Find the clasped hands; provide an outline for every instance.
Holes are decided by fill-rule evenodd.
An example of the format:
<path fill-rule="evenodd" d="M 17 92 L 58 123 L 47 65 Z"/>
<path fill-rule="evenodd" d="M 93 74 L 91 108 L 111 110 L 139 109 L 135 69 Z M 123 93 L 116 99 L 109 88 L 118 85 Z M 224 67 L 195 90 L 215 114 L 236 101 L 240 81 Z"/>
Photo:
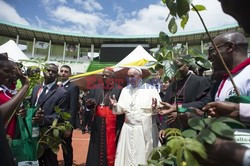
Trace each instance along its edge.
<path fill-rule="evenodd" d="M 44 123 L 44 109 L 43 111 L 40 107 L 36 112 L 32 119 L 32 123 L 35 124 L 39 124 L 40 125 Z"/>

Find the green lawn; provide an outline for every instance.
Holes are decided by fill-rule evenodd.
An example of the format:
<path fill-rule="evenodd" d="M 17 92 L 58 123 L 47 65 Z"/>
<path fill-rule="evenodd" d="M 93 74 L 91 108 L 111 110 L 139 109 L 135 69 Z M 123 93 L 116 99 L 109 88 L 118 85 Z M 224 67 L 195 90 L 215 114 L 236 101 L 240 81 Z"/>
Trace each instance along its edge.
<path fill-rule="evenodd" d="M 117 62 L 104 62 L 96 61 L 92 61 L 87 71 L 88 72 L 94 71 L 100 69 L 107 67 L 113 66 L 117 64 Z"/>

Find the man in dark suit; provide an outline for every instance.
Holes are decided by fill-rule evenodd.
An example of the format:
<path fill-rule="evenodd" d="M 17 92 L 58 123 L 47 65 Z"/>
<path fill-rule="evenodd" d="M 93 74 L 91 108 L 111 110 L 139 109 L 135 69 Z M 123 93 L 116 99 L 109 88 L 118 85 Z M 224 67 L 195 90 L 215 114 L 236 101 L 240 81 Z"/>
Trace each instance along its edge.
<path fill-rule="evenodd" d="M 76 127 L 76 123 L 77 113 L 79 110 L 79 87 L 70 82 L 69 78 L 71 75 L 71 70 L 70 66 L 66 65 L 62 65 L 64 66 L 61 66 L 59 74 L 61 78 L 62 83 L 61 86 L 68 92 L 69 98 L 69 111 L 71 115 L 71 123 L 75 129 Z M 63 153 L 64 161 L 65 166 L 72 166 L 73 162 L 73 156 L 72 137 L 72 131 L 70 132 L 68 131 L 64 133 L 64 140 L 66 143 L 67 154 L 66 152 Z"/>
<path fill-rule="evenodd" d="M 31 105 L 39 108 L 32 120 L 33 120 L 33 123 L 39 124 L 40 128 L 45 127 L 51 125 L 54 120 L 59 115 L 55 112 L 54 107 L 57 106 L 63 111 L 67 111 L 68 109 L 68 95 L 66 91 L 62 88 L 59 88 L 57 84 L 56 84 L 58 73 L 58 67 L 54 64 L 48 64 L 45 66 L 44 75 L 44 81 L 41 86 L 41 84 L 34 87 L 31 97 Z M 46 166 L 56 166 L 58 165 L 57 156 L 56 154 L 52 152 L 53 151 L 49 148 L 45 150 L 43 155 L 39 158 L 39 165 L 41 166 L 45 165 Z"/>

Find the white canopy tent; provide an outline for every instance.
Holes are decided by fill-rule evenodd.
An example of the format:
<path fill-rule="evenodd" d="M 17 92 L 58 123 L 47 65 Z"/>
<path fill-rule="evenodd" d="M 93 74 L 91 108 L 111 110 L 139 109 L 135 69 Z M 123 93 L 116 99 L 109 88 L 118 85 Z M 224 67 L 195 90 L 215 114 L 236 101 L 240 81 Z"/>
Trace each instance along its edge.
<path fill-rule="evenodd" d="M 123 66 L 127 64 L 134 63 L 132 62 L 138 61 L 143 59 L 149 62 L 152 61 L 156 62 L 156 59 L 151 56 L 141 45 L 139 45 L 130 53 L 116 65 L 114 66 Z"/>
<path fill-rule="evenodd" d="M 142 46 L 138 45 L 135 49 L 122 60 L 117 64 L 114 66 L 109 66 L 112 67 L 114 69 L 117 78 L 124 78 L 127 76 L 127 72 L 129 68 L 135 66 L 141 68 L 143 72 L 143 76 L 147 78 L 150 74 L 151 73 L 147 70 L 148 68 L 149 67 L 145 66 L 149 62 L 156 62 L 156 59 L 151 56 Z M 76 75 L 72 77 L 71 78 L 73 82 L 83 89 L 85 89 L 89 78 L 98 77 L 96 78 L 100 77 L 103 70 L 104 69 L 100 69 L 95 71 L 85 73 L 83 74 Z"/>
<path fill-rule="evenodd" d="M 29 60 L 29 59 L 21 50 L 18 46 L 13 40 L 10 40 L 4 44 L 0 46 L 0 53 L 7 53 L 9 58 L 13 61 L 17 62 L 21 60 Z"/>

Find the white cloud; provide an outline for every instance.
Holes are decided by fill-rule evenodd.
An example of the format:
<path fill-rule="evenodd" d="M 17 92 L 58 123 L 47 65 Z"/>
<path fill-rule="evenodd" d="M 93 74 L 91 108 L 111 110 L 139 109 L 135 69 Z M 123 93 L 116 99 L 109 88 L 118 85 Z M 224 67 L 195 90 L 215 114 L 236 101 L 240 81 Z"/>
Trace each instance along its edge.
<path fill-rule="evenodd" d="M 114 4 L 113 9 L 116 15 L 114 19 L 110 14 L 110 11 L 104 11 L 100 3 L 95 0 L 74 0 L 73 3 L 67 3 L 67 0 L 41 0 L 42 4 L 45 9 L 47 17 L 45 18 L 35 16 L 33 19 L 28 21 L 20 16 L 14 7 L 11 6 L 2 0 L 0 0 L 0 4 L 1 8 L 0 13 L 0 19 L 11 22 L 27 25 L 34 25 L 43 28 L 47 28 L 58 31 L 72 32 L 88 34 L 118 35 L 157 35 L 161 31 L 169 32 L 165 20 L 169 12 L 166 6 L 159 3 L 147 5 L 149 6 L 129 12 L 121 6 Z M 231 17 L 223 13 L 220 3 L 216 0 L 193 0 L 193 4 L 202 4 L 206 6 L 207 10 L 202 12 L 200 12 L 208 28 L 214 28 L 236 23 L 236 21 Z M 183 31 L 178 23 L 178 32 L 188 32 L 192 31 L 203 30 L 202 25 L 196 13 L 194 12 L 190 12 L 189 20 L 184 30 Z M 80 10 L 79 6 L 84 8 L 84 10 Z"/>
<path fill-rule="evenodd" d="M 94 29 L 89 28 L 91 29 L 89 29 L 83 26 L 79 25 L 78 26 L 76 25 L 72 25 L 68 27 L 65 27 L 52 25 L 47 27 L 50 28 L 48 29 L 58 32 L 66 32 L 80 34 L 97 34 L 96 30 Z"/>
<path fill-rule="evenodd" d="M 100 3 L 96 2 L 96 0 L 75 0 L 73 1 L 77 4 L 82 5 L 83 9 L 85 9 L 87 11 L 92 12 L 96 10 L 101 10 L 103 9 Z"/>
<path fill-rule="evenodd" d="M 119 19 L 115 20 L 111 23 L 109 28 L 107 32 L 111 34 L 132 35 L 144 35 L 157 34 L 161 31 L 168 32 L 167 24 L 165 20 L 169 12 L 166 6 L 159 4 L 152 4 L 145 8 L 139 10 L 139 11 L 130 13 L 132 14 L 130 15 L 135 17 L 131 18 L 125 18 L 121 24 Z M 232 17 L 223 13 L 220 3 L 216 0 L 211 0 L 207 1 L 201 0 L 193 0 L 193 4 L 201 4 L 206 6 L 207 10 L 200 12 L 208 28 L 213 28 L 220 27 L 231 24 L 235 24 L 236 22 Z M 204 29 L 196 13 L 194 12 L 190 12 L 189 20 L 184 30 L 183 31 L 178 23 L 178 32 L 183 32 L 195 31 Z"/>
<path fill-rule="evenodd" d="M 68 2 L 65 0 L 58 0 L 59 3 L 66 4 Z"/>
<path fill-rule="evenodd" d="M 138 11 L 134 11 L 130 14 L 133 16 L 136 16 L 137 12 Z"/>
<path fill-rule="evenodd" d="M 132 18 L 130 13 L 126 13 L 124 9 L 120 6 L 119 6 L 116 4 L 115 3 L 113 8 L 114 12 L 116 12 L 116 18 L 115 22 L 117 23 L 121 23 L 128 19 L 131 19 Z"/>
<path fill-rule="evenodd" d="M 44 20 L 43 20 L 37 16 L 35 16 L 36 22 L 34 22 L 34 25 L 40 28 L 46 27 L 48 25 L 46 21 Z"/>
<path fill-rule="evenodd" d="M 237 24 L 236 20 L 230 16 L 224 13 L 221 8 L 221 5 L 218 0 L 211 0 L 207 1 L 201 0 L 193 0 L 193 3 L 196 4 L 201 4 L 205 6 L 207 10 L 200 12 L 201 15 L 205 23 L 208 28 L 217 28 L 232 24 Z M 193 12 L 190 12 L 190 14 L 189 19 L 190 19 L 185 28 L 184 31 L 189 31 L 202 30 L 204 29 L 200 20 L 198 17 L 197 13 Z M 183 31 L 180 26 L 180 31 Z"/>
<path fill-rule="evenodd" d="M 75 9 L 64 6 L 59 6 L 53 11 L 51 11 L 51 13 L 53 16 L 55 18 L 62 21 L 67 21 L 69 23 L 77 25 L 79 24 L 86 27 L 88 29 L 93 28 L 91 29 L 95 29 L 97 26 L 102 20 L 97 15 L 93 14 L 84 13 L 76 10 Z"/>
<path fill-rule="evenodd" d="M 15 8 L 10 5 L 2 0 L 0 0 L 0 4 L 1 8 L 0 13 L 0 19 L 6 21 L 19 24 L 26 25 L 30 25 L 28 21 L 24 18 L 21 17 L 18 13 Z"/>
<path fill-rule="evenodd" d="M 159 33 L 162 28 L 163 30 L 166 26 L 164 23 L 165 18 L 167 14 L 167 11 L 165 7 L 161 5 L 150 5 L 148 6 L 150 7 L 139 10 L 137 13 L 133 13 L 131 14 L 136 16 L 136 17 L 129 19 L 124 19 L 124 22 L 120 24 L 114 21 L 111 25 L 108 32 L 111 33 L 126 35 L 134 35 L 147 34 L 147 35 Z"/>
<path fill-rule="evenodd" d="M 67 0 L 41 0 L 41 3 L 45 6 L 51 6 L 55 4 L 67 4 Z"/>

